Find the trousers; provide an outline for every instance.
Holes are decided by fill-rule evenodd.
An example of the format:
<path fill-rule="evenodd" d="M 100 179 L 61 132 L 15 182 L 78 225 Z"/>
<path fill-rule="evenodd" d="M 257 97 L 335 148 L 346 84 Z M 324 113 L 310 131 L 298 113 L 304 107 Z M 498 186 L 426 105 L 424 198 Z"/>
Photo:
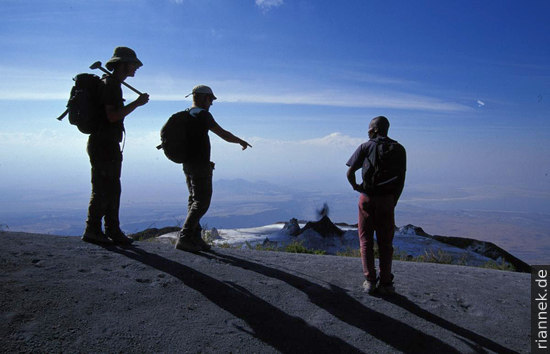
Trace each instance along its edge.
<path fill-rule="evenodd" d="M 97 232 L 101 230 L 102 219 L 104 218 L 105 225 L 105 229 L 116 231 L 120 229 L 119 215 L 121 191 L 121 184 L 120 180 L 122 165 L 122 154 L 119 143 L 115 141 L 96 139 L 91 136 L 89 140 L 87 149 L 91 165 L 91 178 L 92 190 L 90 199 L 86 224 L 87 229 L 92 230 Z"/>
<path fill-rule="evenodd" d="M 395 196 L 391 194 L 375 196 L 370 197 L 362 192 L 359 198 L 359 214 L 358 231 L 363 272 L 366 279 L 373 282 L 377 279 L 375 266 L 374 247 L 374 234 L 376 231 L 376 239 L 378 244 L 379 252 L 380 283 L 384 284 L 391 283 L 393 277 L 391 271 L 392 267 L 393 249 L 393 243 L 395 224 L 394 210 L 395 208 Z"/>
<path fill-rule="evenodd" d="M 201 218 L 205 215 L 209 208 L 213 192 L 212 183 L 214 163 L 208 162 L 206 163 L 188 163 L 183 165 L 183 168 L 189 193 L 188 202 L 187 216 L 181 231 L 181 236 L 195 236 L 200 235 L 201 229 L 200 222 Z"/>

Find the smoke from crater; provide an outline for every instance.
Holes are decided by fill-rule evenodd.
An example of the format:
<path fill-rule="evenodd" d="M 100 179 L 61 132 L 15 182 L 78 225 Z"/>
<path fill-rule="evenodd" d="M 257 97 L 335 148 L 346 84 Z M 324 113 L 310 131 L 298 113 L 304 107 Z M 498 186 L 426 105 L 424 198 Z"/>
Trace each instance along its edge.
<path fill-rule="evenodd" d="M 322 207 L 322 208 L 316 211 L 317 212 L 317 216 L 319 220 L 326 216 L 327 218 L 329 215 L 329 207 L 327 203 L 325 202 Z"/>

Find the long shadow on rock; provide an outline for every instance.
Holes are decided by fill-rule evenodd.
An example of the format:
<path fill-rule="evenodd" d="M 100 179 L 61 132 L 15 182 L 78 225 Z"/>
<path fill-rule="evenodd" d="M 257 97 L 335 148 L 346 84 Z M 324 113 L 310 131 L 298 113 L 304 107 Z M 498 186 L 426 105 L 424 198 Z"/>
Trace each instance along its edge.
<path fill-rule="evenodd" d="M 199 292 L 219 307 L 246 322 L 253 329 L 253 336 L 283 353 L 312 352 L 318 347 L 324 351 L 338 353 L 360 353 L 361 351 L 339 338 L 328 335 L 307 323 L 301 318 L 289 315 L 234 283 L 220 281 L 194 269 L 158 255 L 150 253 L 136 247 L 118 248 L 109 246 L 105 248 L 168 274 L 180 280 L 187 286 Z"/>
<path fill-rule="evenodd" d="M 415 315 L 440 327 L 452 332 L 474 343 L 476 352 L 483 352 L 483 348 L 500 353 L 517 353 L 489 339 L 446 320 L 422 308 L 404 296 L 399 294 L 394 294 L 390 296 L 380 296 L 385 300 L 397 306 L 398 306 Z"/>
<path fill-rule="evenodd" d="M 232 256 L 211 251 L 210 254 L 200 254 L 211 259 L 216 259 L 225 263 L 255 272 L 273 278 L 283 281 L 306 294 L 311 302 L 330 313 L 337 318 L 350 325 L 360 329 L 397 350 L 407 353 L 419 353 L 423 352 L 430 353 L 438 352 L 443 353 L 457 353 L 458 350 L 439 339 L 418 330 L 402 322 L 368 308 L 345 292 L 342 288 L 329 284 L 330 289 L 292 274 L 257 263 Z"/>

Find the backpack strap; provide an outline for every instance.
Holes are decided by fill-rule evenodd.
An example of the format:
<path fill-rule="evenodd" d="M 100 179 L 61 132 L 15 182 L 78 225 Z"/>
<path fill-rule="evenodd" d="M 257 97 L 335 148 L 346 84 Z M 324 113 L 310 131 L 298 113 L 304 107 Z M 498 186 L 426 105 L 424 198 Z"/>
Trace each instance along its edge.
<path fill-rule="evenodd" d="M 370 164 L 373 168 L 375 167 L 378 160 L 378 149 L 380 142 L 378 141 L 374 141 L 374 145 L 372 148 L 372 149 L 367 157 L 368 161 L 369 159 Z"/>
<path fill-rule="evenodd" d="M 197 107 L 192 107 L 194 108 L 189 108 L 185 111 L 189 112 L 190 115 L 195 118 L 205 109 Z"/>

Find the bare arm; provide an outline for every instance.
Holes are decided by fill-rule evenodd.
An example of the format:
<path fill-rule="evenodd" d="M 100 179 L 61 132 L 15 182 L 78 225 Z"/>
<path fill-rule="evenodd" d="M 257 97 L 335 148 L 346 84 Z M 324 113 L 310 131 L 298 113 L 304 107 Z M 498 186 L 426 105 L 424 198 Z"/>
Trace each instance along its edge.
<path fill-rule="evenodd" d="M 213 132 L 221 138 L 226 141 L 232 143 L 240 144 L 242 146 L 242 150 L 244 150 L 248 147 L 252 147 L 249 143 L 237 137 L 230 132 L 225 130 L 220 126 L 216 123 L 215 123 L 214 127 L 211 128 L 212 132 Z"/>
<path fill-rule="evenodd" d="M 145 93 L 140 95 L 136 100 L 123 107 L 119 109 L 112 105 L 106 105 L 105 108 L 108 120 L 112 123 L 119 121 L 123 119 L 128 115 L 133 112 L 136 108 L 145 104 L 149 101 L 149 95 Z"/>
<path fill-rule="evenodd" d="M 361 192 L 361 186 L 357 184 L 356 179 L 356 177 L 355 172 L 358 170 L 356 170 L 351 167 L 347 170 L 347 177 L 348 181 L 354 190 Z"/>

